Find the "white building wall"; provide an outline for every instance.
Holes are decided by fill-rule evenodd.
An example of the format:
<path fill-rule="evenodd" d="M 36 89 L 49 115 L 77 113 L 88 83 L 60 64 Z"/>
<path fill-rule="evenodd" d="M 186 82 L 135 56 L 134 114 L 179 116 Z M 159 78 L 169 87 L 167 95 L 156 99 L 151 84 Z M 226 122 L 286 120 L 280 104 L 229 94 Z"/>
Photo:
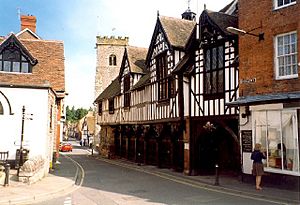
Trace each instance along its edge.
<path fill-rule="evenodd" d="M 47 156 L 53 144 L 53 136 L 51 144 L 49 144 L 48 135 L 48 128 L 49 124 L 48 117 L 48 89 L 35 89 L 13 88 L 0 88 L 0 90 L 7 98 L 11 106 L 13 115 L 9 115 L 9 113 L 5 111 L 4 115 L 0 115 L 0 151 L 9 151 L 9 159 L 15 159 L 16 150 L 20 148 L 22 117 L 22 107 L 25 106 L 26 119 L 24 122 L 24 136 L 23 147 L 30 150 L 29 157 L 37 156 L 40 155 L 46 159 L 50 159 L 52 156 Z M 7 102 L 0 98 L 2 104 L 5 104 L 4 109 L 7 109 Z M 53 121 L 53 127 L 56 122 Z M 28 119 L 32 117 L 32 121 Z"/>

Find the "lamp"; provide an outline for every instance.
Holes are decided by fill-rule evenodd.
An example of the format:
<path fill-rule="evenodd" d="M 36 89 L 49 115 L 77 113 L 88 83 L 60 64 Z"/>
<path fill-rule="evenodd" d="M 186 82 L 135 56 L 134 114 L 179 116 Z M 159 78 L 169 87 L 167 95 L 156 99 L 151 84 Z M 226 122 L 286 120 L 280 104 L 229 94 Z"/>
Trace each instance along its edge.
<path fill-rule="evenodd" d="M 232 27 L 227 27 L 226 30 L 231 33 L 239 35 L 243 35 L 241 36 L 248 34 L 246 35 L 250 35 L 258 37 L 259 41 L 264 40 L 264 33 L 255 34 L 250 32 L 248 32 L 244 30 Z"/>

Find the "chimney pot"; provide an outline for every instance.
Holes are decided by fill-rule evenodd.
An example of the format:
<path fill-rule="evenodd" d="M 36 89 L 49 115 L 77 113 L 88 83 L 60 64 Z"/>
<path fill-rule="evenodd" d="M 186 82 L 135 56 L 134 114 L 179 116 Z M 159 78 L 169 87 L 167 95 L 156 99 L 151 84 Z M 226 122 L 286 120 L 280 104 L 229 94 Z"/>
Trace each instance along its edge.
<path fill-rule="evenodd" d="M 35 16 L 31 15 L 21 15 L 20 20 L 21 18 L 21 31 L 27 28 L 31 30 L 32 32 L 36 33 L 36 21 L 37 21 Z"/>

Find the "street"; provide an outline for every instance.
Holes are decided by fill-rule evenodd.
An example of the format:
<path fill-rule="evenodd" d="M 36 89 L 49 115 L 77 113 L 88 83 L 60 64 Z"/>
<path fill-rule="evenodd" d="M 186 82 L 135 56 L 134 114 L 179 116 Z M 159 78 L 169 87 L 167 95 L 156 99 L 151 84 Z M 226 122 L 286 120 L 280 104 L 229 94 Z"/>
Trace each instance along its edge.
<path fill-rule="evenodd" d="M 70 194 L 47 201 L 38 203 L 41 205 L 72 205 L 87 204 L 91 205 L 98 204 L 112 205 L 119 204 L 134 204 L 138 205 L 147 204 L 173 204 L 173 205 L 212 204 L 283 204 L 275 201 L 268 201 L 268 199 L 264 199 L 247 196 L 228 193 L 201 186 L 191 185 L 184 183 L 143 172 L 120 166 L 109 163 L 91 156 L 89 151 L 85 148 L 79 146 L 72 142 L 74 146 L 73 152 L 63 153 L 79 164 L 83 168 L 84 172 L 82 181 L 77 182 L 77 184 L 83 183 L 79 188 Z M 74 167 L 70 166 L 70 171 L 74 173 Z"/>

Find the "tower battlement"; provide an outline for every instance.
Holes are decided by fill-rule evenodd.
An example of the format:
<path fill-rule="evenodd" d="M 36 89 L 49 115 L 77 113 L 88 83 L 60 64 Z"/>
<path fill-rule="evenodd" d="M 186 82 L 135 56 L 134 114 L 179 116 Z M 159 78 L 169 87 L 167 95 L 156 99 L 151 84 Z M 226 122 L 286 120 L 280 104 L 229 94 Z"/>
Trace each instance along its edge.
<path fill-rule="evenodd" d="M 109 36 L 98 36 L 96 37 L 97 39 L 97 43 L 95 44 L 100 45 L 114 45 L 127 46 L 129 41 L 129 37 L 123 37 L 119 36 L 117 37 L 113 36 L 107 37 Z"/>

